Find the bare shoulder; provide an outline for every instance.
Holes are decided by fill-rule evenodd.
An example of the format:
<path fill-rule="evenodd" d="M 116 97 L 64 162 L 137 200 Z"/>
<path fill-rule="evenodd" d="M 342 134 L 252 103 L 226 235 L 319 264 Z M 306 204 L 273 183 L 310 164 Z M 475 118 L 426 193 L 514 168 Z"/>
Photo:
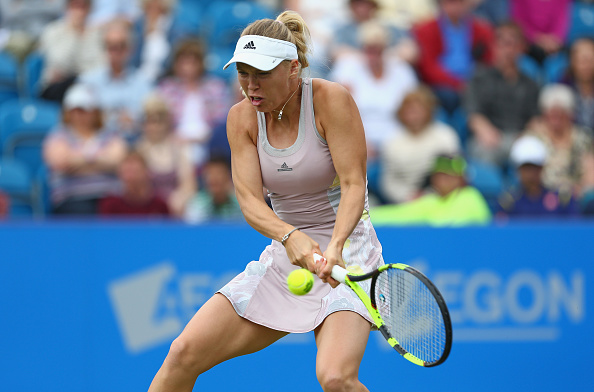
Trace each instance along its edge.
<path fill-rule="evenodd" d="M 322 79 L 313 79 L 313 103 L 316 121 L 319 130 L 324 139 L 327 131 L 336 126 L 341 127 L 347 124 L 351 126 L 361 123 L 359 112 L 356 104 L 349 91 L 345 87 L 338 83 L 329 81 Z"/>
<path fill-rule="evenodd" d="M 349 91 L 341 84 L 323 79 L 312 79 L 313 96 L 314 106 L 327 107 L 332 107 L 332 106 L 351 99 Z"/>
<path fill-rule="evenodd" d="M 249 103 L 247 99 L 244 99 L 231 107 L 227 119 L 227 135 L 231 144 L 233 140 L 242 139 L 248 135 L 255 143 L 257 135 L 258 128 L 256 111 L 254 109 Z"/>

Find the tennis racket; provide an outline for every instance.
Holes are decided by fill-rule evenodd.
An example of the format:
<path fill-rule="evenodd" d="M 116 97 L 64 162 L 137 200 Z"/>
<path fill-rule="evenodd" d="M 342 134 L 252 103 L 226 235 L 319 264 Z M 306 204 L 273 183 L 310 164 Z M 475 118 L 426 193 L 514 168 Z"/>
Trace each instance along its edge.
<path fill-rule="evenodd" d="M 365 275 L 351 275 L 343 268 L 337 265 L 333 267 L 331 277 L 350 287 L 362 301 L 379 330 L 393 348 L 410 362 L 425 367 L 432 367 L 443 363 L 448 357 L 452 342 L 452 328 L 448 309 L 442 296 L 433 283 L 422 273 L 407 265 L 399 263 L 385 265 Z M 371 278 L 370 298 L 358 283 Z M 315 263 L 321 260 L 322 256 L 314 254 Z"/>

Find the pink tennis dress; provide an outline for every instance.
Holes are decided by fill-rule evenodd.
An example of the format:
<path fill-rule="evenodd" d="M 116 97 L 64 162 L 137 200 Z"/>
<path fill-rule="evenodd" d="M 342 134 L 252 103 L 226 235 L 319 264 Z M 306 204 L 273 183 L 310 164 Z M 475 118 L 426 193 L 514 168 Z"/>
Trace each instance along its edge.
<path fill-rule="evenodd" d="M 321 249 L 325 250 L 330 241 L 341 196 L 341 188 L 327 143 L 318 133 L 314 117 L 311 79 L 303 79 L 299 128 L 297 140 L 290 148 L 278 149 L 271 146 L 268 141 L 264 114 L 258 111 L 258 151 L 264 185 L 269 193 L 273 208 L 279 218 L 301 230 L 319 243 Z M 284 247 L 280 242 L 273 240 L 260 256 L 259 260 L 250 262 L 242 272 L 219 291 L 228 298 L 239 315 L 255 323 L 280 331 L 299 333 L 313 331 L 330 313 L 347 310 L 356 312 L 371 322 L 368 312 L 350 288 L 342 284 L 333 289 L 315 276 L 314 288 L 307 295 L 297 296 L 288 291 L 286 280 L 288 274 L 298 268 L 290 263 Z M 366 194 L 365 207 L 360 220 L 345 244 L 342 255 L 349 272 L 356 273 L 368 272 L 383 264 L 380 245 L 368 214 L 368 203 Z M 369 293 L 369 283 L 362 287 Z"/>

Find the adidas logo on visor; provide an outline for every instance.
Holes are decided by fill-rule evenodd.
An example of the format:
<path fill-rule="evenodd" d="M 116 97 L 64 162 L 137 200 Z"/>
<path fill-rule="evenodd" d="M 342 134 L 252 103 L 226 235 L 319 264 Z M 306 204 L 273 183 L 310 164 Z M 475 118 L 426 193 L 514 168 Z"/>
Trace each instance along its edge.
<path fill-rule="evenodd" d="M 247 43 L 243 48 L 244 49 L 254 49 L 255 51 L 256 47 L 253 41 L 251 41 Z"/>

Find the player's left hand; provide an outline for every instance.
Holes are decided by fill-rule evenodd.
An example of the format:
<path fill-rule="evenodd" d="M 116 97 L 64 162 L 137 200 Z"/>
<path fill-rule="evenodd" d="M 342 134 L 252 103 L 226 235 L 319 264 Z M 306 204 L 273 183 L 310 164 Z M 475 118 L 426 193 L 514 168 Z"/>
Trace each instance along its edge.
<path fill-rule="evenodd" d="M 342 259 L 342 248 L 337 248 L 330 245 L 323 254 L 324 258 L 316 264 L 316 273 L 321 280 L 325 283 L 329 284 L 334 288 L 338 286 L 339 282 L 332 278 L 331 275 L 334 265 L 338 265 L 344 268 L 344 262 Z"/>

